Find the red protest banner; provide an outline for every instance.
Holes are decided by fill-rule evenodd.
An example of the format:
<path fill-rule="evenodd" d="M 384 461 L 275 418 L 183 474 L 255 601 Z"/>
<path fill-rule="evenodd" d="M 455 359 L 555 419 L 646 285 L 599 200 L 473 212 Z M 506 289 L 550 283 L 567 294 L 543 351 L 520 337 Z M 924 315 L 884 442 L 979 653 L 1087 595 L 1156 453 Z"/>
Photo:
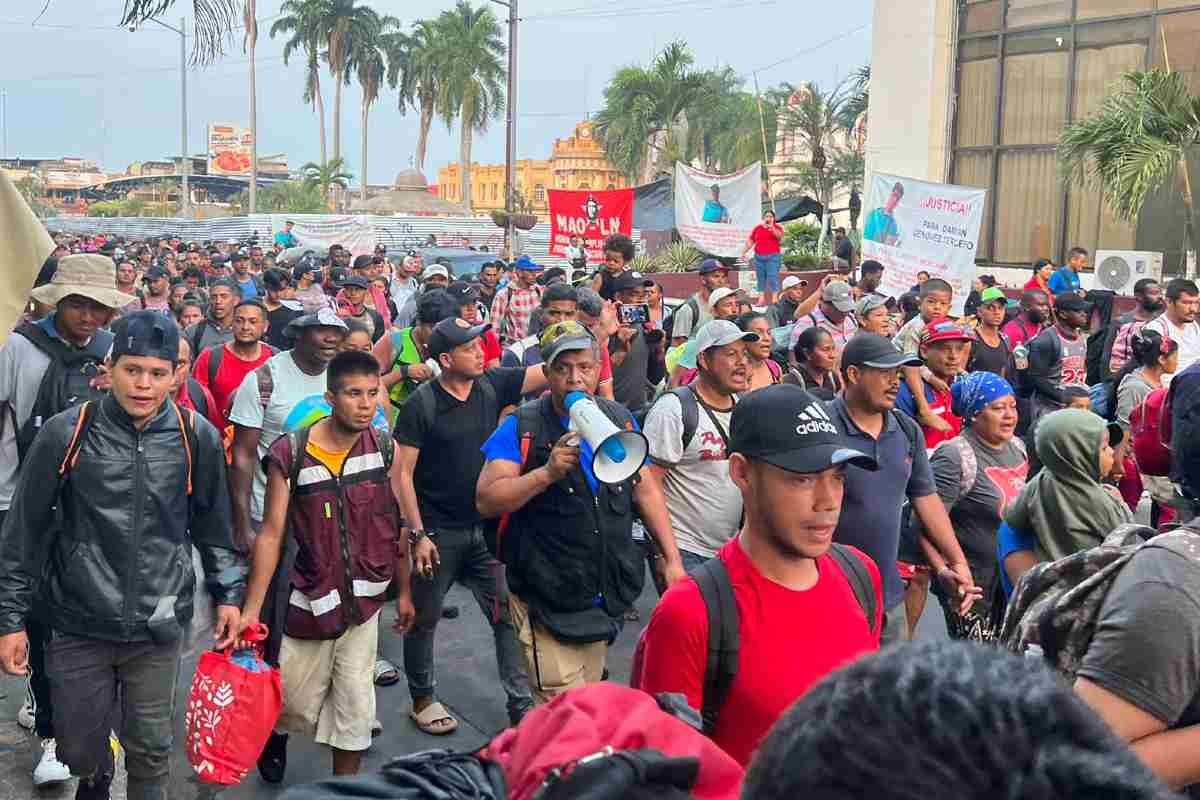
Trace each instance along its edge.
<path fill-rule="evenodd" d="M 632 232 L 632 216 L 634 201 L 634 190 L 630 188 L 608 191 L 574 190 L 548 190 L 548 201 L 551 223 L 550 255 L 565 257 L 572 236 L 580 236 L 587 251 L 587 260 L 591 263 L 601 263 L 604 259 L 602 247 L 606 237 L 619 233 L 630 236 Z"/>

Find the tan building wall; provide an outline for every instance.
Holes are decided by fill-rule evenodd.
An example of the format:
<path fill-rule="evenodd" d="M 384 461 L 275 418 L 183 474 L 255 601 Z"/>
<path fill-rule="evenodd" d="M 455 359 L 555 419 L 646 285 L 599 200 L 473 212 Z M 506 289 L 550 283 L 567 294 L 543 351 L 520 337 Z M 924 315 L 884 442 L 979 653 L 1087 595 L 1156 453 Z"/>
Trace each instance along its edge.
<path fill-rule="evenodd" d="M 533 206 L 534 213 L 545 218 L 548 212 L 546 190 L 551 189 L 594 189 L 625 188 L 629 183 L 608 161 L 601 146 L 593 137 L 593 123 L 586 121 L 576 124 L 573 137 L 554 140 L 550 160 L 519 160 L 514 165 L 514 179 L 517 189 Z M 476 164 L 471 165 L 472 206 L 477 213 L 504 209 L 505 165 Z M 456 162 L 439 169 L 437 182 L 439 195 L 450 202 L 462 202 L 460 165 Z"/>

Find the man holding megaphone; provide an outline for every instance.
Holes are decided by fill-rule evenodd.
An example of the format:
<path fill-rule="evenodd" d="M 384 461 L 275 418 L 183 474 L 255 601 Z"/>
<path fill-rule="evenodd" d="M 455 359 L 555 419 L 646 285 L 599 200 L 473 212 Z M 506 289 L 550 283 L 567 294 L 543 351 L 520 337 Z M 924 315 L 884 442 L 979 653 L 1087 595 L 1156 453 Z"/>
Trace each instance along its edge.
<path fill-rule="evenodd" d="M 476 501 L 481 516 L 501 516 L 498 551 L 507 568 L 512 619 L 526 661 L 531 689 L 536 702 L 545 702 L 563 691 L 602 679 L 607 646 L 620 634 L 623 615 L 641 593 L 644 575 L 641 551 L 631 536 L 634 503 L 667 557 L 679 560 L 663 499 L 656 485 L 634 480 L 646 456 L 646 442 L 627 410 L 620 404 L 595 396 L 600 371 L 600 347 L 585 325 L 574 320 L 551 324 L 540 338 L 549 394 L 526 403 L 504 421 L 483 447 L 486 462 L 478 483 Z"/>

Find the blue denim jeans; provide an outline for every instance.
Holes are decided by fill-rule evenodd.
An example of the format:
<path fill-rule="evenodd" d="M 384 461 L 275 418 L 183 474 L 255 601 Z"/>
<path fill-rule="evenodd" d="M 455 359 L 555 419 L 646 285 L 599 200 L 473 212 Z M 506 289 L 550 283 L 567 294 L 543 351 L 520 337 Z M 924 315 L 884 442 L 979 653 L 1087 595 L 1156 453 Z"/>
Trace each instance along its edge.
<path fill-rule="evenodd" d="M 768 255 L 754 255 L 754 262 L 757 281 L 760 292 L 765 291 L 779 292 L 780 288 L 781 254 L 777 253 Z"/>
<path fill-rule="evenodd" d="M 511 620 L 508 590 L 504 579 L 497 580 L 497 571 L 502 577 L 503 568 L 490 553 L 484 540 L 481 525 L 465 529 L 438 528 L 434 542 L 438 549 L 440 563 L 432 577 L 427 578 L 414 574 L 412 578 L 412 598 L 416 612 L 416 621 L 404 640 L 404 668 L 412 698 L 419 699 L 434 696 L 436 687 L 434 672 L 434 638 L 446 594 L 453 583 L 459 582 L 471 590 L 484 616 L 493 627 L 497 662 L 501 683 L 507 697 L 507 709 L 511 718 L 516 718 L 533 704 L 523 656 Z"/>

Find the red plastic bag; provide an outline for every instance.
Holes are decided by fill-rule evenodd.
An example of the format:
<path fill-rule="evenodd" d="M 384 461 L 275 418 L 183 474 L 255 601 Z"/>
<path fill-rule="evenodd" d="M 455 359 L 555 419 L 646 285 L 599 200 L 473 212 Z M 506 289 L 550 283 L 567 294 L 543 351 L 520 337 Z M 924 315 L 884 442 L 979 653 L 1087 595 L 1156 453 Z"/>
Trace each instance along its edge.
<path fill-rule="evenodd" d="M 267 638 L 267 626 L 260 624 L 242 632 L 242 642 L 256 642 L 251 650 L 235 653 L 233 648 L 203 653 L 198 662 L 189 696 L 185 720 L 186 726 L 188 759 L 202 782 L 226 785 L 238 784 L 255 764 L 272 731 L 282 707 L 282 693 L 279 672 L 261 660 L 261 642 Z"/>

